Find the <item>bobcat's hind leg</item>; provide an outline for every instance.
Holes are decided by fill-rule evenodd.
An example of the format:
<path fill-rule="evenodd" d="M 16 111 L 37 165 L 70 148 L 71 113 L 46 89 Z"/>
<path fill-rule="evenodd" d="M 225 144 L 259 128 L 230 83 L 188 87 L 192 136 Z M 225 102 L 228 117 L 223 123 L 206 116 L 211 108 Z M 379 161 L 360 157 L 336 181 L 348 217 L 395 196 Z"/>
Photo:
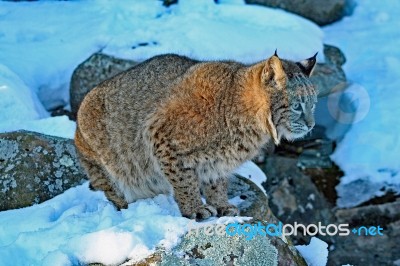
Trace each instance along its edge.
<path fill-rule="evenodd" d="M 228 182 L 227 178 L 220 178 L 215 181 L 210 183 L 202 183 L 202 190 L 203 194 L 206 199 L 207 203 L 213 206 L 217 209 L 218 215 L 219 217 L 224 216 L 235 216 L 240 214 L 237 207 L 229 203 L 227 193 Z"/>
<path fill-rule="evenodd" d="M 108 177 L 108 173 L 104 170 L 102 166 L 91 160 L 85 158 L 81 154 L 79 157 L 81 165 L 85 170 L 89 178 L 90 182 L 90 188 L 93 190 L 99 190 L 104 191 L 105 195 L 109 201 L 111 201 L 115 207 L 119 210 L 128 208 L 128 204 L 122 195 L 115 190 L 112 185 Z"/>

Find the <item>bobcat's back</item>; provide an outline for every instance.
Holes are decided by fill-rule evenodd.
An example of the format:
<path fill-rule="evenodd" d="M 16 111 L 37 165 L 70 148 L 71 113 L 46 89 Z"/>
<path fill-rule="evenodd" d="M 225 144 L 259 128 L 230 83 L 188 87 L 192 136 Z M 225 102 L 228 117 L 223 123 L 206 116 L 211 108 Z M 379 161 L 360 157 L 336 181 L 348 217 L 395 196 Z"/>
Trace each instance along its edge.
<path fill-rule="evenodd" d="M 186 57 L 169 54 L 155 57 L 148 60 L 112 78 L 101 83 L 86 96 L 78 113 L 78 126 L 80 130 L 87 132 L 93 131 L 92 138 L 102 134 L 101 130 L 94 125 L 99 121 L 109 134 L 109 143 L 117 143 L 123 141 L 126 143 L 133 141 L 147 116 L 154 111 L 163 99 L 167 98 L 170 92 L 171 85 L 189 69 L 190 67 L 198 62 Z M 100 152 L 104 147 L 104 143 L 100 143 L 93 148 Z M 117 134 L 123 131 L 129 131 L 131 134 Z M 129 135 L 129 139 L 120 139 L 124 135 Z"/>

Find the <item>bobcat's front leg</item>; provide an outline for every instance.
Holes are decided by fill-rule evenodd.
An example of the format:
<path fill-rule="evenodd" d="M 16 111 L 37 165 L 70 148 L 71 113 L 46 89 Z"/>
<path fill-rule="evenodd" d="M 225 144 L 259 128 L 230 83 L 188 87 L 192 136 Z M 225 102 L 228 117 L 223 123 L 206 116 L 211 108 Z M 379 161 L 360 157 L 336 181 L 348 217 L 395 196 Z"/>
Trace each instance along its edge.
<path fill-rule="evenodd" d="M 200 189 L 200 182 L 195 170 L 196 162 L 190 162 L 187 157 L 182 152 L 188 145 L 181 144 L 179 148 L 176 143 L 170 143 L 176 138 L 172 137 L 178 133 L 174 132 L 179 126 L 173 127 L 175 119 L 171 119 L 167 121 L 163 119 L 155 120 L 155 123 L 149 126 L 150 142 L 153 146 L 153 152 L 165 177 L 169 180 L 174 190 L 174 196 L 177 203 L 183 216 L 192 219 L 194 218 L 199 220 L 208 218 L 217 215 L 217 211 L 213 206 L 202 203 Z"/>
<path fill-rule="evenodd" d="M 163 166 L 164 173 L 169 180 L 172 185 L 174 189 L 174 196 L 177 203 L 183 216 L 192 219 L 202 220 L 217 215 L 217 210 L 212 206 L 207 204 L 203 204 L 201 198 L 199 181 L 194 169 L 190 168 L 185 168 L 182 163 L 175 163 L 170 161 L 169 163 L 164 163 Z"/>
<path fill-rule="evenodd" d="M 228 182 L 227 178 L 219 178 L 213 182 L 207 183 L 203 183 L 202 190 L 203 188 L 203 195 L 205 196 L 207 203 L 211 204 L 212 206 L 216 207 L 219 217 L 224 216 L 231 216 L 240 215 L 237 207 L 229 203 L 227 193 Z"/>

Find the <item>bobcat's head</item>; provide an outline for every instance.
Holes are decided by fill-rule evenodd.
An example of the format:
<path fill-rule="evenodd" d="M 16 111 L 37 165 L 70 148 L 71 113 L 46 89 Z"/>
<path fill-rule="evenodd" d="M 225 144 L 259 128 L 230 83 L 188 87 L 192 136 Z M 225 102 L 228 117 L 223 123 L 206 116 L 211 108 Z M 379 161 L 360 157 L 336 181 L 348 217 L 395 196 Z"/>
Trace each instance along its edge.
<path fill-rule="evenodd" d="M 272 137 L 277 145 L 282 137 L 292 140 L 305 136 L 315 126 L 314 111 L 317 100 L 317 92 L 309 79 L 313 71 L 316 61 L 316 54 L 310 58 L 299 62 L 295 62 L 280 59 L 276 53 L 266 61 L 262 74 L 262 80 L 268 91 L 271 97 L 271 117 L 270 126 L 273 132 Z"/>

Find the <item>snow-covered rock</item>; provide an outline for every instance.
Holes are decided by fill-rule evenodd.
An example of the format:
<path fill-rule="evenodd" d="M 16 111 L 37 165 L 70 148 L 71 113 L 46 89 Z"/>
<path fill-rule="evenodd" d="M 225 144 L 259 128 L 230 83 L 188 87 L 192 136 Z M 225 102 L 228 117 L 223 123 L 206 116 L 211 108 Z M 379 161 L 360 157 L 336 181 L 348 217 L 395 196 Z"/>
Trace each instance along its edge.
<path fill-rule="evenodd" d="M 260 4 L 265 6 L 284 9 L 285 10 L 294 13 L 311 20 L 320 25 L 324 25 L 329 24 L 341 19 L 345 14 L 346 16 L 346 12 L 350 7 L 350 1 L 346 0 L 244 0 L 250 4 Z"/>

